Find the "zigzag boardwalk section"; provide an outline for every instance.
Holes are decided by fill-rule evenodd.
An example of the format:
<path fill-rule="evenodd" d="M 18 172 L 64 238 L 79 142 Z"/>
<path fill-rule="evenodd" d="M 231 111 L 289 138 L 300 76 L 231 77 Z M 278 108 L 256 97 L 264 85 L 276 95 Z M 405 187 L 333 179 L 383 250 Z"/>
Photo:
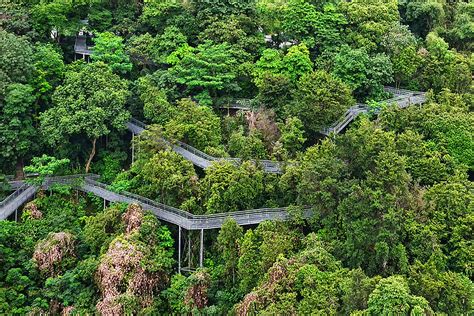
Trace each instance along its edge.
<path fill-rule="evenodd" d="M 234 219 L 241 226 L 257 224 L 266 220 L 289 220 L 289 214 L 286 208 L 266 208 L 224 213 L 204 215 L 195 215 L 190 213 L 149 199 L 129 192 L 122 192 L 118 193 L 113 191 L 106 185 L 95 180 L 97 175 L 75 175 L 69 176 L 48 178 L 43 185 L 42 188 L 46 189 L 55 184 L 63 184 L 72 185 L 76 188 L 84 192 L 93 194 L 110 202 L 136 203 L 142 206 L 143 210 L 149 210 L 158 218 L 168 223 L 174 224 L 188 230 L 204 230 L 220 228 L 225 220 L 230 217 Z M 0 202 L 0 219 L 4 220 L 23 204 L 32 198 L 38 189 L 35 186 L 24 183 L 18 189 L 4 200 Z"/>
<path fill-rule="evenodd" d="M 390 87 L 384 87 L 385 91 L 394 95 L 394 97 L 381 102 L 388 104 L 388 105 L 395 104 L 400 108 L 405 108 L 411 105 L 422 104 L 426 102 L 426 97 L 424 92 L 420 92 L 401 89 Z M 338 134 L 342 131 L 353 121 L 361 114 L 370 112 L 370 108 L 367 104 L 358 103 L 357 104 L 348 109 L 342 117 L 337 121 L 329 127 L 321 130 L 321 134 L 328 136 L 332 133 L 334 134 Z M 376 114 L 381 110 L 376 108 L 373 112 Z"/>
<path fill-rule="evenodd" d="M 219 158 L 211 156 L 193 147 L 182 142 L 178 141 L 171 143 L 165 140 L 162 140 L 171 146 L 174 151 L 184 157 L 185 159 L 191 161 L 195 165 L 204 169 L 208 168 L 212 163 L 214 161 L 219 161 L 223 160 L 232 162 L 237 164 L 241 162 L 241 159 L 237 158 Z M 283 162 L 279 162 L 267 160 L 258 160 L 257 163 L 261 164 L 265 172 L 270 173 L 275 173 L 279 174 L 282 173 L 282 166 Z M 127 124 L 127 128 L 135 135 L 141 134 L 147 127 L 144 123 L 132 118 Z"/>
<path fill-rule="evenodd" d="M 157 218 L 167 223 L 178 225 L 178 271 L 182 271 L 181 270 L 182 230 L 193 231 L 200 231 L 200 237 L 199 266 L 203 267 L 204 230 L 221 228 L 224 222 L 228 218 L 232 218 L 241 226 L 257 224 L 266 220 L 287 220 L 291 218 L 287 208 L 265 208 L 215 214 L 203 215 L 195 215 L 185 211 L 166 205 L 162 204 L 141 196 L 127 192 L 116 193 L 106 185 L 95 180 L 97 175 L 75 175 L 73 176 L 47 178 L 41 188 L 46 189 L 56 184 L 64 184 L 71 185 L 75 188 L 84 192 L 93 194 L 104 199 L 104 206 L 106 201 L 113 202 L 120 202 L 129 204 L 134 203 L 138 204 L 145 210 L 151 211 Z M 19 207 L 34 197 L 38 187 L 17 181 L 13 181 L 12 186 L 18 187 L 17 190 L 4 200 L 0 202 L 0 220 L 4 220 L 14 213 L 17 221 L 17 211 Z M 308 218 L 311 214 L 310 208 L 303 211 L 303 217 Z M 191 270 L 190 260 L 187 270 Z M 191 247 L 191 241 L 187 244 Z"/>
<path fill-rule="evenodd" d="M 41 187 L 48 188 L 55 184 L 67 184 L 85 192 L 93 194 L 102 198 L 106 201 L 113 202 L 136 203 L 142 206 L 143 210 L 150 210 L 158 219 L 179 226 L 178 249 L 178 271 L 181 271 L 181 250 L 182 228 L 189 231 L 200 230 L 200 248 L 199 265 L 203 267 L 203 238 L 204 230 L 220 228 L 227 218 L 233 218 L 240 226 L 256 224 L 266 220 L 287 220 L 291 217 L 287 208 L 266 208 L 207 215 L 195 215 L 182 210 L 153 201 L 144 197 L 127 192 L 116 193 L 107 186 L 95 180 L 98 176 L 92 175 L 76 175 L 72 176 L 47 178 Z M 14 213 L 17 220 L 17 210 L 25 203 L 34 197 L 38 187 L 19 181 L 10 181 L 11 186 L 16 190 L 0 203 L 0 220 L 5 220 Z M 167 144 L 171 145 L 173 150 L 195 165 L 205 169 L 209 167 L 213 161 L 225 160 L 240 164 L 241 158 L 215 158 L 193 147 L 181 142 L 170 142 L 163 140 Z M 425 93 L 387 87 L 384 89 L 396 96 L 383 102 L 390 104 L 395 104 L 402 109 L 413 104 L 423 104 L 426 100 Z M 330 127 L 320 132 L 325 135 L 338 134 L 360 114 L 369 112 L 369 107 L 364 104 L 357 104 L 348 110 L 344 116 Z M 282 162 L 277 162 L 266 160 L 259 160 L 258 163 L 262 164 L 265 171 L 269 173 L 282 173 Z M 127 123 L 127 128 L 135 135 L 139 135 L 146 129 L 146 125 L 137 120 L 133 119 Z M 311 216 L 311 209 L 305 209 L 302 214 L 305 219 Z M 378 113 L 378 109 L 373 112 Z"/>
<path fill-rule="evenodd" d="M 205 169 L 209 167 L 213 161 L 225 160 L 238 164 L 241 162 L 241 158 L 219 158 L 211 156 L 193 147 L 182 142 L 176 141 L 173 143 L 163 140 L 171 146 L 173 150 L 198 167 Z M 422 104 L 426 102 L 426 97 L 424 92 L 413 91 L 391 87 L 384 87 L 385 91 L 395 96 L 382 102 L 388 104 L 396 104 L 399 108 L 404 108 L 410 105 L 418 104 Z M 358 103 L 348 109 L 344 115 L 340 119 L 330 126 L 320 131 L 323 135 L 328 136 L 332 134 L 338 134 L 342 131 L 361 114 L 371 112 L 369 105 Z M 265 172 L 270 173 L 281 174 L 285 162 L 279 162 L 267 160 L 258 160 L 257 163 L 261 164 Z M 147 128 L 146 124 L 132 118 L 127 124 L 127 128 L 131 131 L 133 135 L 139 135 Z M 251 100 L 241 100 L 220 108 L 243 110 L 252 110 Z M 380 109 L 376 109 L 372 112 L 377 114 Z"/>

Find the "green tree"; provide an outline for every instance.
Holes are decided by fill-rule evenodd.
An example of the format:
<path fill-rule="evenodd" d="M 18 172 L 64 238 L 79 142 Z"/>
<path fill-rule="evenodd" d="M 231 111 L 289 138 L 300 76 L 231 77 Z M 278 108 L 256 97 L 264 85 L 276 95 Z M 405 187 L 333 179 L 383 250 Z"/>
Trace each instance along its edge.
<path fill-rule="evenodd" d="M 32 48 L 28 41 L 24 37 L 20 37 L 0 29 L 0 50 L 3 52 L 0 56 L 0 97 L 4 95 L 5 91 L 7 85 L 14 82 L 19 83 L 27 83 L 30 79 L 31 74 L 33 70 L 33 66 L 32 57 L 33 53 Z"/>
<path fill-rule="evenodd" d="M 445 20 L 445 11 L 442 2 L 431 0 L 426 0 L 422 1 L 407 1 L 400 3 L 401 8 L 403 13 L 403 18 L 415 33 L 422 37 L 424 37 L 430 32 L 437 26 L 442 24 Z"/>
<path fill-rule="evenodd" d="M 365 48 L 357 49 L 352 49 L 348 46 L 344 46 L 335 57 L 332 73 L 344 82 L 353 90 L 356 97 L 363 100 L 367 98 L 378 99 L 385 97 L 383 88 L 384 84 L 391 82 L 393 73 L 392 64 L 389 58 L 384 53 L 373 56 L 369 56 Z"/>
<path fill-rule="evenodd" d="M 260 223 L 255 231 L 255 235 L 259 238 L 260 242 L 259 246 L 259 250 L 261 258 L 261 269 L 266 272 L 277 260 L 280 255 L 288 257 L 292 255 L 299 245 L 300 239 L 301 236 L 297 230 L 292 230 L 290 226 L 285 223 L 276 221 L 265 221 Z"/>
<path fill-rule="evenodd" d="M 217 239 L 217 246 L 221 253 L 222 258 L 224 262 L 225 273 L 230 280 L 232 285 L 236 284 L 237 280 L 236 278 L 237 268 L 239 260 L 239 253 L 240 243 L 243 236 L 243 231 L 242 227 L 238 225 L 234 219 L 228 217 L 224 222 L 219 232 Z"/>
<path fill-rule="evenodd" d="M 451 44 L 459 50 L 472 51 L 473 47 L 474 37 L 474 21 L 473 23 L 474 15 L 473 8 L 474 4 L 467 2 L 457 2 L 456 5 L 452 24 L 450 29 L 446 30 L 446 37 Z"/>
<path fill-rule="evenodd" d="M 164 1 L 144 1 L 142 6 L 141 15 L 139 19 L 140 25 L 151 32 L 159 34 L 163 32 L 166 27 L 171 26 L 179 27 L 183 31 L 187 31 L 186 35 L 191 34 L 195 34 L 195 29 L 198 28 L 196 18 L 185 4 L 187 2 Z"/>
<path fill-rule="evenodd" d="M 2 148 L 0 155 L 5 164 L 11 165 L 15 164 L 17 168 L 17 178 L 23 178 L 23 168 L 24 160 L 33 155 L 37 148 L 37 131 L 34 125 L 34 109 L 33 105 L 36 99 L 33 92 L 33 88 L 29 85 L 15 83 L 7 86 L 5 98 L 2 102 L 0 97 L 0 144 Z"/>
<path fill-rule="evenodd" d="M 291 80 L 296 81 L 304 75 L 311 72 L 313 65 L 310 59 L 309 54 L 309 50 L 305 44 L 298 44 L 300 45 L 295 45 L 289 48 L 287 54 L 283 58 L 282 62 L 287 73 Z"/>
<path fill-rule="evenodd" d="M 159 34 L 154 37 L 148 33 L 133 36 L 126 42 L 126 51 L 135 65 L 142 67 L 142 69 L 152 69 L 162 65 L 167 64 L 167 59 L 169 55 L 183 45 L 187 43 L 187 37 L 181 33 L 180 29 L 175 26 L 170 26 L 165 28 L 163 34 Z"/>
<path fill-rule="evenodd" d="M 233 157 L 237 157 L 243 159 L 263 159 L 267 157 L 267 154 L 265 146 L 262 140 L 257 132 L 252 132 L 248 135 L 244 135 L 244 130 L 242 128 L 237 131 L 233 132 L 230 136 L 228 143 L 228 151 Z"/>
<path fill-rule="evenodd" d="M 206 169 L 206 176 L 202 179 L 201 188 L 203 196 L 203 203 L 207 214 L 250 209 L 258 207 L 262 200 L 262 194 L 264 189 L 263 180 L 263 171 L 259 170 L 252 162 L 245 162 L 238 167 L 231 162 L 224 161 L 220 162 L 214 162 L 210 167 Z"/>
<path fill-rule="evenodd" d="M 216 147 L 220 144 L 221 138 L 221 133 L 220 120 L 218 116 L 214 114 L 211 108 L 197 104 L 189 99 L 183 99 L 177 102 L 177 107 L 174 112 L 174 115 L 164 126 L 165 135 L 170 138 L 179 140 L 196 147 L 204 150 L 207 147 Z"/>
<path fill-rule="evenodd" d="M 134 35 L 129 39 L 127 40 L 125 48 L 127 55 L 130 56 L 130 61 L 141 70 L 151 69 L 155 66 L 155 62 L 153 58 L 153 51 L 154 37 L 148 33 L 144 33 L 146 34 Z"/>
<path fill-rule="evenodd" d="M 416 72 L 421 65 L 422 58 L 419 55 L 417 51 L 417 43 L 416 39 L 407 26 L 399 24 L 395 24 L 391 28 L 385 35 L 381 43 L 383 50 L 390 58 L 392 62 L 394 75 L 395 84 L 397 87 L 402 84 L 406 86 L 412 86 Z"/>
<path fill-rule="evenodd" d="M 450 270 L 464 273 L 470 277 L 474 274 L 473 269 L 474 265 L 470 254 L 473 245 L 469 245 L 469 236 L 472 232 L 472 223 L 473 219 L 472 212 L 474 209 L 474 195 L 472 191 L 473 183 L 458 176 L 443 182 L 433 185 L 426 193 L 425 199 L 427 203 L 426 211 L 429 218 L 430 229 L 434 232 L 441 244 L 441 250 L 449 259 L 447 263 Z"/>
<path fill-rule="evenodd" d="M 234 80 L 236 77 L 235 69 L 237 66 L 237 61 L 232 52 L 232 48 L 228 43 L 216 44 L 210 41 L 206 41 L 195 48 L 185 45 L 178 49 L 168 57 L 168 62 L 174 66 L 169 70 L 176 76 L 177 82 L 185 86 L 187 93 L 191 94 L 204 105 L 211 105 L 213 99 L 219 96 L 219 94 L 232 94 L 240 89 Z"/>
<path fill-rule="evenodd" d="M 16 34 L 24 35 L 30 31 L 31 27 L 29 19 L 29 15 L 28 8 L 22 4 L 11 0 L 5 0 L 0 3 L 0 12 L 4 13 L 0 19 L 0 28 L 8 32 Z"/>
<path fill-rule="evenodd" d="M 239 286 L 240 293 L 245 294 L 252 290 L 253 288 L 258 282 L 261 275 L 261 258 L 258 247 L 259 246 L 258 239 L 252 229 L 248 229 L 245 233 L 240 244 L 240 249 L 238 262 L 237 266 L 238 272 L 238 276 L 240 281 Z"/>
<path fill-rule="evenodd" d="M 291 99 L 292 91 L 295 85 L 285 74 L 275 74 L 270 72 L 266 72 L 258 78 L 258 92 L 257 99 L 261 104 L 267 108 L 271 108 L 276 112 L 279 117 L 283 117 L 284 111 L 284 107 Z"/>
<path fill-rule="evenodd" d="M 296 91 L 294 93 L 294 101 L 288 106 L 287 111 L 290 115 L 298 117 L 303 123 L 306 131 L 313 134 L 318 132 L 323 128 L 329 126 L 338 119 L 354 102 L 349 87 L 340 80 L 329 74 L 323 71 L 318 71 L 303 76 L 298 82 Z"/>
<path fill-rule="evenodd" d="M 74 9 L 74 3 L 69 1 L 51 0 L 53 1 L 42 1 L 32 7 L 31 12 L 32 23 L 33 27 L 44 39 L 52 37 L 58 42 L 60 42 L 62 36 L 69 36 L 74 34 L 79 26 L 79 19 L 76 17 L 72 19 L 68 18 Z"/>
<path fill-rule="evenodd" d="M 356 0 L 348 2 L 344 1 L 339 2 L 339 7 L 346 17 L 348 23 L 347 28 L 347 37 L 346 42 L 356 48 L 365 48 L 369 52 L 377 50 L 381 42 L 383 37 L 393 25 L 398 22 L 400 18 L 398 8 L 398 1 L 394 0 Z"/>
<path fill-rule="evenodd" d="M 92 60 L 96 61 L 103 62 L 109 66 L 114 73 L 124 74 L 132 70 L 132 65 L 130 62 L 129 57 L 125 52 L 123 41 L 121 37 L 114 34 L 110 32 L 105 32 L 97 35 L 94 39 L 95 45 L 91 56 Z"/>
<path fill-rule="evenodd" d="M 391 276 L 379 282 L 373 292 L 369 296 L 367 313 L 370 315 L 389 315 L 395 313 L 402 315 L 422 315 L 428 313 L 433 313 L 426 299 L 422 297 L 412 295 L 405 279 L 400 276 Z"/>
<path fill-rule="evenodd" d="M 174 26 L 170 26 L 165 28 L 163 34 L 156 36 L 154 40 L 153 45 L 152 55 L 155 62 L 160 63 L 166 63 L 168 56 L 179 48 L 187 43 L 187 37 L 182 33 L 180 29 Z"/>
<path fill-rule="evenodd" d="M 138 78 L 137 88 L 140 99 L 143 103 L 143 112 L 145 117 L 152 122 L 155 123 L 164 125 L 167 122 L 177 113 L 176 108 L 168 100 L 168 95 L 165 89 L 159 87 L 155 85 L 152 78 L 146 76 Z"/>
<path fill-rule="evenodd" d="M 290 157 L 294 157 L 297 152 L 301 150 L 303 145 L 306 140 L 304 133 L 303 124 L 299 118 L 295 117 L 288 117 L 284 124 L 280 124 L 279 126 L 281 133 L 279 141 L 283 147 L 288 153 Z"/>
<path fill-rule="evenodd" d="M 40 157 L 33 157 L 30 165 L 25 167 L 26 172 L 38 174 L 38 176 L 28 180 L 37 185 L 41 185 L 44 181 L 46 177 L 55 175 L 60 172 L 64 172 L 66 166 L 70 163 L 70 159 L 58 159 L 55 157 L 48 156 L 44 154 Z"/>
<path fill-rule="evenodd" d="M 172 151 L 160 151 L 154 155 L 137 170 L 131 170 L 138 172 L 138 178 L 133 180 L 137 186 L 135 190 L 141 195 L 154 199 L 165 204 L 178 206 L 197 192 L 198 179 L 192 163 L 184 159 L 178 154 Z"/>
<path fill-rule="evenodd" d="M 84 171 L 89 172 L 91 162 L 96 152 L 96 142 L 99 137 L 109 134 L 112 128 L 123 129 L 129 117 L 128 112 L 123 108 L 128 94 L 127 83 L 109 70 L 108 66 L 100 62 L 85 65 L 79 72 L 67 72 L 64 84 L 58 87 L 53 95 L 54 106 L 40 115 L 42 131 L 51 145 L 57 144 L 74 135 L 84 135 L 92 142 L 92 148 Z"/>
<path fill-rule="evenodd" d="M 33 59 L 34 65 L 33 82 L 36 92 L 44 98 L 46 102 L 49 102 L 52 92 L 61 82 L 64 76 L 65 68 L 62 54 L 57 51 L 57 48 L 50 44 L 44 45 L 35 45 L 34 50 Z"/>
<path fill-rule="evenodd" d="M 439 37 L 436 33 L 432 32 L 427 35 L 426 40 L 426 49 L 423 55 L 423 59 L 420 67 L 421 71 L 419 79 L 419 83 L 422 88 L 426 90 L 431 88 L 439 93 L 444 87 L 458 93 L 464 93 L 471 90 L 472 82 L 472 61 L 461 54 L 449 49 L 449 44 L 443 38 Z"/>
<path fill-rule="evenodd" d="M 310 58 L 308 47 L 304 44 L 291 46 L 286 55 L 282 55 L 277 49 L 266 49 L 260 58 L 256 63 L 253 71 L 254 81 L 258 88 L 264 84 L 263 80 L 270 74 L 275 76 L 279 75 L 283 75 L 293 82 L 295 82 L 307 73 L 311 72 L 313 65 Z"/>
<path fill-rule="evenodd" d="M 347 23 L 345 18 L 332 3 L 324 5 L 321 11 L 317 9 L 315 5 L 303 0 L 290 0 L 286 7 L 282 24 L 282 28 L 285 36 L 292 40 L 302 41 L 311 49 L 315 48 L 319 51 L 332 50 L 336 47 L 341 44 L 343 28 Z"/>
<path fill-rule="evenodd" d="M 333 142 L 323 140 L 322 144 L 308 148 L 301 160 L 299 165 L 295 166 L 297 174 L 295 175 L 295 170 L 290 169 L 282 176 L 280 185 L 287 190 L 286 194 L 290 195 L 290 191 L 295 190 L 297 194 L 296 201 L 299 205 L 310 205 L 315 212 L 315 218 L 319 220 L 319 216 L 332 216 L 332 212 L 337 206 L 344 191 L 342 183 L 344 177 L 347 173 L 347 167 L 342 160 L 338 157 L 337 148 Z"/>
<path fill-rule="evenodd" d="M 468 277 L 461 273 L 457 273 L 450 271 L 446 271 L 444 263 L 447 258 L 436 249 L 431 255 L 428 261 L 423 264 L 419 261 L 415 261 L 410 267 L 409 272 L 408 282 L 413 293 L 426 298 L 435 312 L 459 314 L 465 314 L 472 310 L 472 301 L 471 299 L 474 294 L 474 288 L 472 282 Z"/>
<path fill-rule="evenodd" d="M 202 42 L 208 40 L 210 40 L 216 43 L 228 43 L 235 47 L 255 56 L 259 54 L 264 47 L 264 40 L 262 35 L 258 33 L 258 26 L 255 20 L 245 16 L 231 16 L 220 20 L 216 20 L 206 27 L 206 28 L 199 36 L 199 40 Z"/>
<path fill-rule="evenodd" d="M 164 297 L 166 297 L 170 312 L 173 314 L 185 314 L 186 312 L 185 298 L 187 286 L 188 286 L 188 281 L 186 277 L 180 274 L 176 274 L 172 277 L 170 286 L 165 290 L 163 292 Z"/>
<path fill-rule="evenodd" d="M 244 0 L 236 2 L 229 0 L 192 0 L 193 9 L 196 13 L 197 18 L 204 23 L 213 18 L 221 18 L 226 16 L 235 15 L 242 15 L 253 16 L 255 12 L 256 6 L 256 0 Z"/>

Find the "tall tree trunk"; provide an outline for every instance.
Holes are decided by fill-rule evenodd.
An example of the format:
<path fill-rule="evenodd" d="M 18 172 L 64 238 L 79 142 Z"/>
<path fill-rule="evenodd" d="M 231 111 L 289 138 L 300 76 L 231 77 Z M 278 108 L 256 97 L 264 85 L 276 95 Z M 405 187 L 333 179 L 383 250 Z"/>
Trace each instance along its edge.
<path fill-rule="evenodd" d="M 22 158 L 18 158 L 17 160 L 16 167 L 16 173 L 15 177 L 17 180 L 21 180 L 24 179 L 24 172 L 23 167 L 24 169 L 24 163 Z"/>
<path fill-rule="evenodd" d="M 89 158 L 86 165 L 85 170 L 86 173 L 88 173 L 90 169 L 90 166 L 91 162 L 95 155 L 96 151 L 96 144 L 97 138 L 96 138 L 92 140 L 92 149 L 90 153 Z"/>

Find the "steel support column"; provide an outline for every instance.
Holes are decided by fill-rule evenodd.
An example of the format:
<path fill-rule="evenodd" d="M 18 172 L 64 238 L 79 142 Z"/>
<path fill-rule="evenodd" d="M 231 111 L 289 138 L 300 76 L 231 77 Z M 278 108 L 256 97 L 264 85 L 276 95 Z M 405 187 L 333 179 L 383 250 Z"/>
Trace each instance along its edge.
<path fill-rule="evenodd" d="M 181 228 L 182 230 L 181 226 L 179 226 L 178 235 L 178 272 L 180 275 L 181 271 Z"/>
<path fill-rule="evenodd" d="M 200 257 L 199 262 L 201 269 L 203 266 L 203 259 L 204 243 L 204 239 L 203 241 L 204 235 L 204 229 L 201 229 L 200 236 Z"/>
<path fill-rule="evenodd" d="M 191 266 L 191 231 L 188 231 L 187 236 L 188 234 L 188 267 L 190 270 Z"/>
<path fill-rule="evenodd" d="M 132 164 L 134 163 L 135 151 L 134 136 L 135 138 L 133 131 L 132 134 Z"/>

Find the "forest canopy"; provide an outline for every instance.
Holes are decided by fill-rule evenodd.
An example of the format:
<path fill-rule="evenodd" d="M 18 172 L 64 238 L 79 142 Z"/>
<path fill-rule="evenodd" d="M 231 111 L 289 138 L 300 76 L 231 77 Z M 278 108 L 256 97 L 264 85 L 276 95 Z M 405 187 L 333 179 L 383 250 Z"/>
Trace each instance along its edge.
<path fill-rule="evenodd" d="M 385 315 L 470 315 L 474 313 L 474 114 L 474 2 L 459 0 L 238 0 L 80 0 L 2 0 L 0 10 L 0 314 L 11 315 Z M 205 220 L 212 225 L 199 229 L 177 223 L 176 218 Z"/>

